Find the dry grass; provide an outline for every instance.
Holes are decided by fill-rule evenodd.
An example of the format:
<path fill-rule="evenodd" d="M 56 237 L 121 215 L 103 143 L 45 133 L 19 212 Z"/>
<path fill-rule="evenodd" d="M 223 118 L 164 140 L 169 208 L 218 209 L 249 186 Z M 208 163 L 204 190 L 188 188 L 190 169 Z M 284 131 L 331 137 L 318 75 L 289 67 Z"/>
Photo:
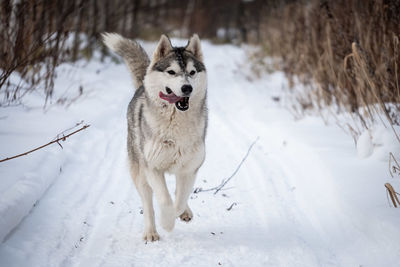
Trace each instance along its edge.
<path fill-rule="evenodd" d="M 284 5 L 275 9 L 264 19 L 262 31 L 266 54 L 279 58 L 279 65 L 292 81 L 296 78 L 307 85 L 307 90 L 297 94 L 297 100 L 304 109 L 311 108 L 319 110 L 327 107 L 336 107 L 335 113 L 344 111 L 352 114 L 353 118 L 361 123 L 362 127 L 368 129 L 375 121 L 380 120 L 384 125 L 386 120 L 391 126 L 400 124 L 400 53 L 399 49 L 400 19 L 400 2 L 393 0 L 360 1 L 352 0 L 328 1 L 301 1 Z"/>

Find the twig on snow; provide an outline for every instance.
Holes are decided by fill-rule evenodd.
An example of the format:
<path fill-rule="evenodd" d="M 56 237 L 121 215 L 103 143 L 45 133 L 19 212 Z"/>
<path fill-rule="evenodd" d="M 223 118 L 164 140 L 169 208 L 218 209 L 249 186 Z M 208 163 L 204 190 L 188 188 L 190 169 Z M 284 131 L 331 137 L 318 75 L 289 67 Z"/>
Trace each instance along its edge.
<path fill-rule="evenodd" d="M 38 147 L 26 152 L 10 157 L 6 158 L 0 160 L 0 162 L 2 162 L 17 158 L 18 157 L 24 156 L 38 150 L 50 145 L 56 143 L 62 148 L 63 148 L 61 144 L 60 145 L 60 141 L 65 141 L 66 139 L 72 135 L 77 133 L 91 126 L 89 125 L 85 125 L 83 126 L 77 130 L 69 134 L 65 135 L 63 134 L 65 131 L 62 133 L 57 135 L 56 139 L 44 145 Z"/>
<path fill-rule="evenodd" d="M 235 203 L 234 201 L 227 209 L 227 211 L 230 211 L 233 207 L 237 205 L 236 201 Z"/>
<path fill-rule="evenodd" d="M 221 181 L 221 184 L 215 187 L 207 189 L 197 188 L 195 189 L 193 193 L 198 193 L 203 192 L 214 191 L 215 189 L 214 195 L 215 195 L 220 191 L 221 191 L 224 186 L 234 177 L 239 170 L 242 165 L 247 158 L 251 150 L 256 143 L 259 139 L 259 137 L 258 136 L 249 147 L 246 154 L 245 155 L 231 176 L 226 179 Z"/>

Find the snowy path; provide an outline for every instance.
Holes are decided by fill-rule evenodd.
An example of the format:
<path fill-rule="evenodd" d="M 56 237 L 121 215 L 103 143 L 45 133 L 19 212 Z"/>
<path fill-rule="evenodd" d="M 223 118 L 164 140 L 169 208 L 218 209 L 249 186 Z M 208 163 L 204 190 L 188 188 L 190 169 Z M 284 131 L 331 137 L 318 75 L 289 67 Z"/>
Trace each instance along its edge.
<path fill-rule="evenodd" d="M 145 244 L 141 239 L 143 223 L 140 200 L 130 179 L 126 164 L 125 140 L 126 134 L 125 110 L 132 94 L 130 77 L 123 65 L 107 67 L 99 75 L 95 74 L 98 67 L 94 62 L 88 65 L 81 79 L 85 86 L 92 89 L 89 94 L 66 110 L 56 106 L 54 112 L 35 114 L 55 123 L 54 130 L 83 119 L 91 124 L 90 128 L 67 141 L 63 151 L 53 147 L 50 152 L 63 159 L 58 162 L 49 161 L 54 170 L 42 172 L 39 176 L 53 175 L 51 185 L 20 224 L 8 235 L 0 246 L 0 266 L 232 266 L 397 266 L 400 259 L 400 214 L 389 207 L 384 194 L 382 174 L 386 173 L 386 162 L 375 159 L 358 160 L 351 139 L 334 126 L 326 126 L 317 118 L 309 118 L 295 123 L 287 111 L 271 100 L 271 96 L 277 96 L 285 81 L 283 74 L 277 73 L 250 82 L 240 70 L 246 68 L 244 51 L 231 46 L 214 46 L 206 42 L 204 48 L 209 77 L 209 96 L 210 122 L 207 140 L 206 162 L 200 170 L 195 187 L 209 188 L 219 184 L 221 180 L 231 175 L 254 140 L 259 138 L 240 170 L 223 190 L 216 195 L 211 192 L 192 194 L 190 202 L 195 218 L 190 224 L 178 222 L 173 233 L 167 233 L 158 227 L 162 239 L 158 242 Z M 27 165 L 19 171 L 0 166 L 0 175 L 27 177 L 25 173 L 35 173 L 35 167 Z M 167 177 L 170 192 L 174 191 L 174 178 Z M 18 122 L 11 125 L 9 131 L 21 129 Z M 5 124 L 16 119 L 9 111 Z M 56 119 L 65 115 L 64 123 Z M 0 202 L 3 206 L 7 199 L 2 198 Z"/>

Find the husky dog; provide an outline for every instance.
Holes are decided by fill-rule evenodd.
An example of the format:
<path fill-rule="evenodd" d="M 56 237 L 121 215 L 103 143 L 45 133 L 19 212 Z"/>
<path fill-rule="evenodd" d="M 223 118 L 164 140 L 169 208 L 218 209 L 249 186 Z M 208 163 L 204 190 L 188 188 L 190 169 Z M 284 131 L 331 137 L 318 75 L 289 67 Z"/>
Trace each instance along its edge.
<path fill-rule="evenodd" d="M 154 191 L 160 212 L 160 221 L 163 228 L 168 231 L 172 231 L 177 217 L 184 221 L 188 222 L 192 219 L 193 214 L 187 203 L 190 194 L 193 188 L 196 174 L 205 159 L 205 139 L 207 124 L 207 113 L 206 98 L 207 80 L 199 36 L 193 35 L 185 47 L 173 47 L 168 37 L 162 34 L 151 61 L 141 46 L 135 41 L 126 39 L 115 33 L 103 33 L 103 41 L 107 46 L 123 57 L 131 72 L 136 90 L 134 96 L 129 104 L 127 113 L 128 127 L 127 147 L 131 175 L 142 201 L 144 216 L 144 240 L 153 241 L 160 239 L 156 230 L 152 197 Z M 176 175 L 175 203 L 168 192 L 164 174 L 169 173 Z"/>

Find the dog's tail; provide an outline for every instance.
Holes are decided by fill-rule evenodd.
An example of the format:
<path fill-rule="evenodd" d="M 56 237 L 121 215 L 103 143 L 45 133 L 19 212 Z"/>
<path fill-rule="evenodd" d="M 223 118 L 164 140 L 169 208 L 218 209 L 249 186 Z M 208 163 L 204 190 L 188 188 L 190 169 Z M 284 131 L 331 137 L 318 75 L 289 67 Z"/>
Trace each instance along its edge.
<path fill-rule="evenodd" d="M 141 46 L 135 41 L 128 39 L 124 38 L 118 34 L 114 33 L 103 33 L 102 36 L 104 44 L 121 56 L 122 56 L 129 68 L 131 72 L 133 78 L 134 84 L 136 89 L 143 85 L 144 75 L 145 77 L 147 67 L 150 63 L 149 58 L 147 54 Z"/>

